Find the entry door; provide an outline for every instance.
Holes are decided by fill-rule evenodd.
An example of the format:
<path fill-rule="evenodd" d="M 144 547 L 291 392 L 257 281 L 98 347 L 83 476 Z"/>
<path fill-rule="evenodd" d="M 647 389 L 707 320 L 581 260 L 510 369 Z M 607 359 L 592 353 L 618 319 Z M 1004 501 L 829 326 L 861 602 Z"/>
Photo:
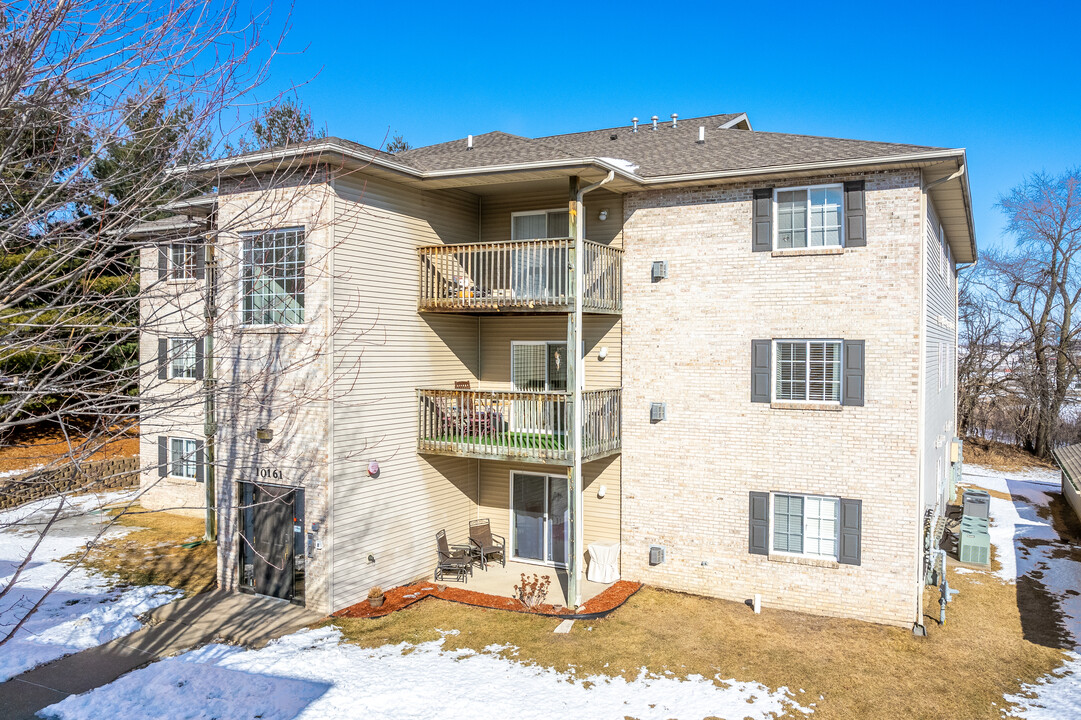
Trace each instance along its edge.
<path fill-rule="evenodd" d="M 297 489 L 244 482 L 240 484 L 242 504 L 242 537 L 241 560 L 242 584 L 257 594 L 290 600 L 294 598 L 296 586 L 296 526 L 302 527 L 302 520 L 298 515 L 299 499 Z"/>
<path fill-rule="evenodd" d="M 515 558 L 563 566 L 567 561 L 569 518 L 566 477 L 550 476 L 515 472 L 512 477 L 512 552 Z"/>

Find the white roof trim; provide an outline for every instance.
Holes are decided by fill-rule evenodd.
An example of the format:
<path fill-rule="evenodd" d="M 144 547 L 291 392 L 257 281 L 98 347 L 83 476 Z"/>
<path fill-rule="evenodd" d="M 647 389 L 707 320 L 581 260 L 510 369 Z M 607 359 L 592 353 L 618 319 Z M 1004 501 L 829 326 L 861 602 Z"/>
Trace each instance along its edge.
<path fill-rule="evenodd" d="M 740 115 L 720 125 L 718 129 L 729 129 L 742 122 L 746 122 L 748 130 L 753 130 L 748 117 L 746 113 L 741 113 Z"/>

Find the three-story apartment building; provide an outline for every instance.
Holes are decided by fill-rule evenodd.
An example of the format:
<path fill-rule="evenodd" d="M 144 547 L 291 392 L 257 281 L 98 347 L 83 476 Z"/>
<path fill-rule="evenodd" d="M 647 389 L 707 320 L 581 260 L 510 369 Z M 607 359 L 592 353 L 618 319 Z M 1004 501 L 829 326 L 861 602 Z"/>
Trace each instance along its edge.
<path fill-rule="evenodd" d="M 621 576 L 666 588 L 738 600 L 760 595 L 768 606 L 906 625 L 920 622 L 927 532 L 944 509 L 955 413 L 956 267 L 977 259 L 963 150 L 757 132 L 742 113 L 531 139 L 495 132 L 391 155 L 334 137 L 202 165 L 218 192 L 179 206 L 177 222 L 149 230 L 161 247 L 145 252 L 146 285 L 144 362 L 161 368 L 143 386 L 146 505 L 204 508 L 208 486 L 218 513 L 220 585 L 289 598 L 327 612 L 358 602 L 372 585 L 395 586 L 432 572 L 436 531 L 463 537 L 470 519 L 489 518 L 515 561 L 550 567 L 566 578 L 566 604 L 580 605 L 589 544 L 618 544 Z"/>

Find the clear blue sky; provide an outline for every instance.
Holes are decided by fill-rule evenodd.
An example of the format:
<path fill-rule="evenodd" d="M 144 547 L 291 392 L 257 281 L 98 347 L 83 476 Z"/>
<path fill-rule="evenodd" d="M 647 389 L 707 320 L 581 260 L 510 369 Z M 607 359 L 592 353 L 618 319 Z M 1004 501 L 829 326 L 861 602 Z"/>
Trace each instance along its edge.
<path fill-rule="evenodd" d="M 747 111 L 755 130 L 785 132 L 967 148 L 978 240 L 984 248 L 1000 243 L 1002 217 L 994 205 L 998 197 L 1035 169 L 1057 173 L 1081 163 L 1081 9 L 1071 3 L 876 3 L 700 3 L 648 0 L 599 5 L 542 3 L 377 3 L 329 0 L 299 3 L 292 11 L 290 31 L 262 95 L 271 95 L 296 83 L 306 83 L 298 93 L 328 133 L 378 147 L 390 128 L 417 146 L 495 130 L 533 136 L 629 124 L 630 118 L 679 113 L 682 118 L 725 112 Z M 276 7 L 277 23 L 284 17 L 284 6 Z"/>

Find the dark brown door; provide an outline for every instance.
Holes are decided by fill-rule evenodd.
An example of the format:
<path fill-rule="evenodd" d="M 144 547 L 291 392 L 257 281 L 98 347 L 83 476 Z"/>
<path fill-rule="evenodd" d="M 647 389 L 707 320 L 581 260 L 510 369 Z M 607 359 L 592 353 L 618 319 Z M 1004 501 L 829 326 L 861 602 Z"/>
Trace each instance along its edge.
<path fill-rule="evenodd" d="M 296 505 L 296 490 L 289 488 L 241 482 L 242 508 L 242 584 L 258 594 L 290 600 L 294 597 L 295 579 L 294 528 Z"/>

